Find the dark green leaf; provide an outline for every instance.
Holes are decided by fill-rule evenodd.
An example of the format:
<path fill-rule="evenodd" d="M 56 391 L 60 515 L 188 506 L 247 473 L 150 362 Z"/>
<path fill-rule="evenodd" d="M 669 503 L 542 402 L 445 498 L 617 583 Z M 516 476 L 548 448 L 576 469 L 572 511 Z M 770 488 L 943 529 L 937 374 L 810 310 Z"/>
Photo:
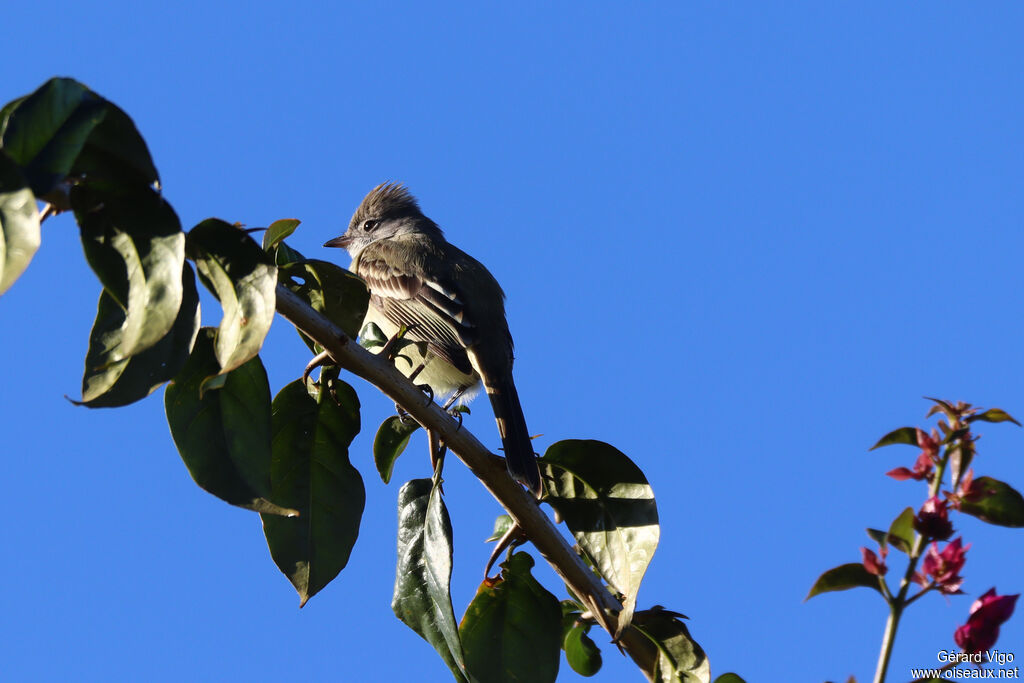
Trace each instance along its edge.
<path fill-rule="evenodd" d="M 439 491 L 430 478 L 410 480 L 399 491 L 398 559 L 392 604 L 392 608 L 398 618 L 433 646 L 459 681 L 466 680 L 463 653 L 450 596 L 450 582 L 452 567 L 452 530 L 450 520 Z"/>
<path fill-rule="evenodd" d="M 466 665 L 472 677 L 481 683 L 504 683 L 508 681 L 539 683 L 554 682 L 557 676 L 562 639 L 561 610 L 558 600 L 535 580 L 529 571 L 535 562 L 527 553 L 519 552 L 502 565 L 501 581 L 493 582 L 486 579 L 467 608 L 459 629 L 465 653 Z"/>
<path fill-rule="evenodd" d="M 83 399 L 80 404 L 90 407 L 114 407 L 126 405 L 146 397 L 162 384 L 174 378 L 185 365 L 196 338 L 200 323 L 199 300 L 193 272 L 187 262 L 182 272 L 182 302 L 173 325 L 165 336 L 147 349 L 125 359 L 111 360 L 111 353 L 123 347 L 122 339 L 126 320 L 125 312 L 105 288 L 101 292 L 96 319 L 90 335 L 90 345 L 86 358 L 82 389 Z"/>
<path fill-rule="evenodd" d="M 545 470 L 546 499 L 559 513 L 579 544 L 595 563 L 598 570 L 609 584 L 626 596 L 620 620 L 623 626 L 627 625 L 635 604 L 639 585 L 656 549 L 660 532 L 654 494 L 642 472 L 627 456 L 604 442 L 588 440 L 564 440 L 550 446 L 540 461 Z"/>
<path fill-rule="evenodd" d="M 914 530 L 913 525 L 915 514 L 913 508 L 907 507 L 892 521 L 888 534 L 888 541 L 892 546 L 905 553 L 909 553 L 913 544 L 914 536 Z"/>
<path fill-rule="evenodd" d="M 0 145 L 11 158 L 21 166 L 35 195 L 40 198 L 52 191 L 69 173 L 90 135 L 107 113 L 107 102 L 80 83 L 68 78 L 53 78 L 8 111 Z"/>
<path fill-rule="evenodd" d="M 345 566 L 357 537 L 365 499 L 362 477 L 349 461 L 348 447 L 359 430 L 359 401 L 350 385 L 336 380 L 320 391 L 317 399 L 311 398 L 301 380 L 296 380 L 282 389 L 273 401 L 273 456 L 271 472 L 272 498 L 277 503 L 299 510 L 301 516 L 291 519 L 262 515 L 264 530 L 274 561 L 295 587 L 303 604 L 331 581 Z"/>
<path fill-rule="evenodd" d="M 1024 527 L 1024 499 L 1019 492 L 1009 485 L 1001 481 L 988 477 L 980 477 L 975 479 L 973 488 L 991 492 L 987 496 L 976 502 L 962 501 L 959 510 L 992 524 L 1009 527 Z"/>
<path fill-rule="evenodd" d="M 1008 421 L 1021 427 L 1021 423 L 1004 411 L 997 408 L 993 408 L 972 416 L 966 419 L 967 422 L 982 421 L 994 423 Z"/>
<path fill-rule="evenodd" d="M 867 528 L 866 531 L 868 536 L 879 544 L 879 546 L 885 546 L 888 541 L 888 533 L 884 531 L 872 528 Z"/>
<path fill-rule="evenodd" d="M 224 314 L 218 329 L 215 352 L 223 373 L 237 367 L 259 352 L 273 319 L 276 300 L 276 267 L 270 263 L 269 258 L 256 242 L 242 230 L 218 219 L 207 219 L 196 226 L 189 232 L 187 240 L 188 255 L 195 261 L 201 279 L 220 301 Z"/>
<path fill-rule="evenodd" d="M 878 577 L 869 573 L 861 563 L 848 563 L 836 567 L 825 572 L 817 579 L 806 597 L 805 601 L 815 596 L 825 592 L 846 590 L 857 587 L 868 587 L 881 592 Z"/>
<path fill-rule="evenodd" d="M 710 683 L 710 669 L 708 659 L 701 647 L 691 637 L 686 626 L 675 613 L 659 609 L 651 609 L 636 613 L 633 624 L 642 633 L 654 644 L 658 651 L 658 657 L 654 679 L 660 683 Z"/>
<path fill-rule="evenodd" d="M 900 444 L 917 445 L 917 430 L 913 427 L 904 427 L 895 430 L 885 435 L 873 446 L 868 450 L 874 450 L 881 447 L 896 444 Z"/>
<path fill-rule="evenodd" d="M 165 391 L 165 410 L 174 442 L 193 479 L 200 487 L 231 504 L 261 512 L 294 515 L 296 510 L 279 507 L 268 500 L 270 488 L 270 392 L 265 370 L 258 356 L 225 376 L 222 387 L 203 386 L 207 377 L 218 372 L 219 367 L 214 354 L 214 329 L 204 327 L 198 335 L 193 351 L 184 368 Z"/>
<path fill-rule="evenodd" d="M 380 426 L 376 434 L 373 445 L 374 460 L 379 474 L 385 484 L 389 483 L 391 478 L 394 464 L 406 447 L 411 435 L 419 428 L 419 424 L 410 418 L 403 419 L 397 416 L 392 416 L 385 419 Z"/>
<path fill-rule="evenodd" d="M 365 316 L 369 300 L 369 293 L 364 282 L 352 273 L 326 261 L 311 259 L 281 266 L 281 283 L 304 299 L 315 309 L 340 327 L 350 338 L 355 339 Z"/>
<path fill-rule="evenodd" d="M 117 345 L 108 349 L 105 361 L 114 362 L 128 358 L 150 347 L 165 336 L 177 319 L 183 295 L 182 279 L 185 238 L 173 209 L 152 189 L 144 185 L 118 188 L 89 183 L 74 187 L 70 199 L 80 226 L 83 246 L 88 261 L 109 294 L 127 312 Z"/>
<path fill-rule="evenodd" d="M 39 246 L 41 240 L 39 215 L 34 196 L 16 163 L 0 150 L 0 295 L 2 295 L 25 270 Z"/>
<path fill-rule="evenodd" d="M 301 222 L 297 219 L 281 219 L 274 222 L 268 227 L 264 233 L 262 246 L 264 250 L 269 251 L 277 246 L 283 240 L 293 233 Z"/>
<path fill-rule="evenodd" d="M 299 252 L 282 241 L 277 246 L 274 261 L 276 265 L 281 266 L 291 263 L 305 260 L 305 257 Z"/>
<path fill-rule="evenodd" d="M 494 542 L 499 540 L 515 525 L 512 519 L 508 514 L 503 514 L 496 517 L 494 524 L 492 535 L 485 540 L 485 542 Z"/>
<path fill-rule="evenodd" d="M 587 633 L 589 627 L 581 626 L 574 626 L 566 635 L 562 645 L 566 655 L 566 659 L 572 669 L 581 676 L 588 677 L 595 675 L 600 669 L 602 665 L 602 658 L 600 650 Z"/>
<path fill-rule="evenodd" d="M 370 322 L 365 325 L 361 330 L 359 334 L 359 344 L 363 347 L 369 350 L 383 346 L 388 342 L 388 338 L 377 324 Z"/>
<path fill-rule="evenodd" d="M 159 177 L 146 144 L 131 118 L 117 106 L 107 102 L 105 115 L 88 136 L 70 171 L 71 175 L 84 175 L 91 179 L 102 179 L 121 184 L 158 185 Z"/>
<path fill-rule="evenodd" d="M 715 679 L 714 683 L 745 683 L 744 679 L 742 679 L 739 675 L 729 672 L 731 673 L 726 673 L 719 676 Z"/>

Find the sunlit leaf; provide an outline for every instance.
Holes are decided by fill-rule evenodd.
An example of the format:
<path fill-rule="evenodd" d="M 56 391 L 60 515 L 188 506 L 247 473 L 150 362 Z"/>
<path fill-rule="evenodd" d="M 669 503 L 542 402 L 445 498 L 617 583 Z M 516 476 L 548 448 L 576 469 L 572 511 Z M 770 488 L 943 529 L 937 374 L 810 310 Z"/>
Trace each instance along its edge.
<path fill-rule="evenodd" d="M 277 246 L 283 240 L 293 233 L 301 222 L 297 219 L 281 219 L 272 223 L 264 232 L 262 246 L 264 250 L 269 251 Z"/>
<path fill-rule="evenodd" d="M 9 157 L 0 150 L 0 296 L 4 293 L 25 270 L 39 246 L 41 238 L 39 217 L 35 198 L 19 168 Z"/>
<path fill-rule="evenodd" d="M 86 357 L 82 388 L 83 397 L 81 404 L 91 407 L 113 407 L 126 405 L 146 397 L 162 384 L 174 378 L 185 365 L 199 330 L 200 322 L 199 300 L 193 272 L 187 262 L 182 272 L 182 301 L 176 318 L 171 328 L 164 337 L 148 348 L 128 358 L 113 360 L 110 353 L 123 348 L 122 338 L 125 330 L 126 313 L 105 288 L 101 293 L 96 317 L 90 336 L 89 350 Z"/>
<path fill-rule="evenodd" d="M 914 536 L 914 530 L 913 525 L 915 514 L 913 508 L 907 507 L 894 519 L 887 534 L 888 541 L 892 546 L 905 553 L 909 553 L 913 544 Z"/>
<path fill-rule="evenodd" d="M 1009 421 L 1019 426 L 1022 424 L 1006 412 L 1001 409 L 993 408 L 967 418 L 966 422 L 982 421 L 994 423 Z"/>
<path fill-rule="evenodd" d="M 243 230 L 217 219 L 207 219 L 196 226 L 188 233 L 187 248 L 189 256 L 195 261 L 201 279 L 220 301 L 224 314 L 218 329 L 216 343 L 216 354 L 223 373 L 237 367 L 259 352 L 273 319 L 275 308 L 276 269 L 260 246 Z"/>
<path fill-rule="evenodd" d="M 579 544 L 593 561 L 606 581 L 625 596 L 624 609 L 620 616 L 623 627 L 629 622 L 641 580 L 656 549 L 660 533 L 653 491 L 640 469 L 626 455 L 604 442 L 588 440 L 565 440 L 553 444 L 539 461 L 544 468 L 547 493 L 545 500 L 557 510 Z"/>
<path fill-rule="evenodd" d="M 392 608 L 398 618 L 433 646 L 459 681 L 466 680 L 463 653 L 450 595 L 450 582 L 452 566 L 452 530 L 450 520 L 438 487 L 430 478 L 410 480 L 399 491 L 398 559 L 392 604 Z"/>
<path fill-rule="evenodd" d="M 494 542 L 499 540 L 515 525 L 510 515 L 503 514 L 496 517 L 494 524 L 492 535 L 485 540 L 485 542 Z"/>
<path fill-rule="evenodd" d="M 481 585 L 463 617 L 459 630 L 465 653 L 466 665 L 472 677 L 481 683 L 504 683 L 508 681 L 539 683 L 553 682 L 557 677 L 562 638 L 561 609 L 558 600 L 534 579 L 530 572 L 535 562 L 527 553 L 519 552 L 502 564 L 501 580 L 494 582 L 487 580 Z"/>
<path fill-rule="evenodd" d="M 987 496 L 975 502 L 963 501 L 960 505 L 960 511 L 992 524 L 1009 527 L 1024 527 L 1024 497 L 1010 485 L 987 476 L 975 478 L 973 488 L 990 492 Z"/>
<path fill-rule="evenodd" d="M 806 597 L 805 601 L 815 596 L 825 592 L 846 590 L 857 587 L 868 587 L 880 592 L 879 577 L 869 573 L 862 563 L 848 563 L 836 567 L 825 572 L 817 579 Z"/>
<path fill-rule="evenodd" d="M 679 619 L 676 613 L 659 609 L 637 611 L 632 624 L 656 646 L 658 654 L 654 680 L 660 683 L 710 683 L 710 668 L 708 659 L 702 648 L 692 639 L 685 624 Z"/>
<path fill-rule="evenodd" d="M 346 565 L 357 537 L 365 499 L 362 477 L 349 461 L 348 447 L 359 430 L 359 403 L 354 389 L 336 379 L 313 399 L 299 379 L 282 388 L 273 401 L 272 437 L 271 498 L 279 504 L 300 511 L 298 519 L 262 515 L 264 530 L 274 561 L 295 587 L 303 604 L 331 581 Z"/>
<path fill-rule="evenodd" d="M 419 424 L 410 418 L 403 419 L 397 416 L 390 416 L 383 421 L 376 434 L 373 445 L 374 460 L 379 474 L 385 484 L 390 482 L 395 461 L 405 449 L 412 434 L 419 428 Z"/>

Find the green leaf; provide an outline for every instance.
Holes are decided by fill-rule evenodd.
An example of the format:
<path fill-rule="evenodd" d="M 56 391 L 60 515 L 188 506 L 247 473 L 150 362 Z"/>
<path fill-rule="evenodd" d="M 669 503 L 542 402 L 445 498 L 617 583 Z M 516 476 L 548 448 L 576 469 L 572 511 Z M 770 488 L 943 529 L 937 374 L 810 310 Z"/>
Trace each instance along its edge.
<path fill-rule="evenodd" d="M 731 673 L 726 673 L 719 676 L 714 680 L 714 683 L 747 683 L 739 675 L 729 672 Z"/>
<path fill-rule="evenodd" d="M 450 520 L 438 487 L 429 478 L 412 480 L 403 485 L 399 493 L 398 559 L 392 604 L 392 608 L 396 616 L 435 648 L 459 682 L 466 680 L 464 656 L 450 596 L 450 582 L 452 567 L 452 530 Z"/>
<path fill-rule="evenodd" d="M 283 240 L 292 234 L 301 222 L 297 219 L 281 219 L 274 222 L 268 227 L 264 233 L 262 246 L 265 251 L 269 251 L 274 248 Z"/>
<path fill-rule="evenodd" d="M 590 626 L 575 626 L 567 633 L 563 642 L 563 648 L 566 654 L 566 659 L 572 669 L 581 676 L 588 677 L 595 675 L 600 669 L 602 665 L 602 656 L 599 648 L 587 634 Z"/>
<path fill-rule="evenodd" d="M 114 187 L 86 182 L 72 189 L 71 200 L 79 225 L 86 258 L 109 294 L 126 312 L 117 346 L 107 350 L 105 361 L 114 362 L 128 358 L 150 347 L 165 336 L 177 319 L 183 296 L 182 279 L 185 239 L 176 214 L 157 192 L 146 186 Z"/>
<path fill-rule="evenodd" d="M 200 324 L 199 298 L 192 269 L 185 263 L 181 276 L 183 296 L 177 316 L 171 328 L 164 337 L 148 348 L 125 359 L 113 360 L 111 354 L 122 348 L 126 317 L 125 312 L 105 288 L 101 292 L 96 318 L 91 333 L 82 386 L 83 400 L 75 403 L 92 407 L 116 407 L 126 405 L 146 397 L 162 384 L 174 378 L 185 365 L 198 333 Z"/>
<path fill-rule="evenodd" d="M 21 166 L 35 195 L 41 198 L 55 188 L 69 173 L 89 137 L 107 114 L 107 102 L 83 85 L 69 78 L 53 78 L 8 111 L 0 141 L 0 145 L 9 156 Z"/>
<path fill-rule="evenodd" d="M 654 494 L 642 472 L 627 456 L 604 442 L 588 440 L 565 440 L 553 444 L 539 461 L 544 469 L 547 494 L 544 500 L 552 505 L 564 520 L 577 542 L 594 562 L 599 572 L 610 585 L 626 596 L 619 622 L 625 627 L 635 606 L 639 585 L 656 549 L 660 532 Z"/>
<path fill-rule="evenodd" d="M 41 243 L 40 220 L 35 198 L 17 164 L 0 150 L 0 295 L 7 291 L 16 279 L 24 272 Z"/>
<path fill-rule="evenodd" d="M 913 544 L 915 532 L 913 526 L 915 514 L 913 508 L 907 507 L 893 520 L 887 535 L 888 541 L 892 546 L 905 553 L 909 554 Z"/>
<path fill-rule="evenodd" d="M 201 488 L 231 504 L 265 513 L 295 515 L 297 510 L 282 507 L 268 501 L 270 487 L 270 392 L 265 370 L 258 356 L 225 376 L 221 387 L 203 386 L 206 378 L 218 372 L 219 367 L 214 354 L 214 329 L 204 327 L 199 333 L 191 355 L 183 369 L 165 391 L 165 410 L 174 442 L 192 478 Z"/>
<path fill-rule="evenodd" d="M 329 262 L 311 259 L 287 264 L 280 267 L 280 280 L 283 285 L 304 299 L 315 309 L 340 327 L 350 338 L 355 339 L 365 316 L 369 301 L 369 292 L 364 282 L 352 273 Z"/>
<path fill-rule="evenodd" d="M 274 261 L 277 266 L 282 266 L 294 262 L 306 260 L 300 252 L 293 248 L 282 240 L 277 246 L 275 250 L 275 257 Z"/>
<path fill-rule="evenodd" d="M 374 460 L 379 474 L 386 485 L 390 482 L 395 461 L 405 449 L 412 434 L 419 428 L 419 424 L 410 418 L 404 420 L 397 416 L 392 416 L 385 419 L 380 426 L 376 434 L 373 445 Z"/>
<path fill-rule="evenodd" d="M 917 430 L 913 427 L 904 427 L 892 431 L 884 436 L 873 446 L 868 450 L 874 450 L 881 447 L 896 444 L 900 444 L 917 445 Z"/>
<path fill-rule="evenodd" d="M 1001 481 L 984 476 L 974 479 L 974 486 L 980 490 L 990 491 L 989 495 L 978 501 L 974 502 L 963 501 L 960 505 L 960 511 L 992 524 L 1009 527 L 1024 527 L 1024 498 L 1019 492 L 1009 485 Z"/>
<path fill-rule="evenodd" d="M 1021 423 L 1001 409 L 993 408 L 967 418 L 966 422 L 982 421 L 994 423 L 1009 421 L 1021 427 Z"/>
<path fill-rule="evenodd" d="M 233 369 L 258 354 L 274 317 L 276 298 L 276 269 L 260 246 L 243 230 L 217 219 L 207 219 L 196 226 L 189 232 L 187 240 L 188 254 L 196 263 L 200 278 L 220 301 L 224 314 L 218 329 L 216 343 L 216 355 L 223 373 Z"/>
<path fill-rule="evenodd" d="M 663 683 L 710 683 L 710 668 L 708 659 L 702 648 L 692 639 L 686 626 L 674 612 L 658 608 L 636 612 L 633 625 L 653 643 L 658 651 L 658 657 L 654 680 Z"/>
<path fill-rule="evenodd" d="M 861 563 L 848 563 L 836 567 L 825 572 L 817 579 L 806 597 L 805 601 L 815 596 L 825 592 L 846 590 L 857 587 L 868 587 L 880 592 L 879 578 L 869 573 Z"/>
<path fill-rule="evenodd" d="M 101 179 L 121 184 L 159 185 L 159 177 L 146 144 L 131 118 L 122 110 L 110 102 L 106 102 L 106 114 L 91 132 L 75 160 L 69 174 L 77 176 L 84 175 L 92 180 Z"/>
<path fill-rule="evenodd" d="M 504 683 L 508 681 L 539 683 L 554 682 L 557 676 L 562 639 L 561 608 L 557 598 L 541 586 L 529 572 L 535 561 L 526 553 L 521 551 L 502 564 L 501 580 L 494 582 L 485 579 L 467 609 L 459 629 L 465 653 L 466 665 L 472 678 L 482 683 Z"/>
<path fill-rule="evenodd" d="M 499 540 L 514 526 L 514 522 L 510 516 L 506 514 L 503 514 L 496 517 L 494 524 L 492 535 L 485 540 L 485 542 L 494 542 Z"/>
<path fill-rule="evenodd" d="M 272 499 L 279 504 L 299 510 L 300 517 L 288 519 L 276 516 L 262 515 L 264 530 L 273 559 L 299 593 L 301 606 L 330 582 L 346 565 L 357 537 L 365 499 L 365 490 L 361 476 L 349 461 L 348 447 L 359 430 L 359 402 L 353 388 L 336 379 L 313 399 L 299 379 L 283 387 L 273 401 L 272 465 L 271 469 Z"/>

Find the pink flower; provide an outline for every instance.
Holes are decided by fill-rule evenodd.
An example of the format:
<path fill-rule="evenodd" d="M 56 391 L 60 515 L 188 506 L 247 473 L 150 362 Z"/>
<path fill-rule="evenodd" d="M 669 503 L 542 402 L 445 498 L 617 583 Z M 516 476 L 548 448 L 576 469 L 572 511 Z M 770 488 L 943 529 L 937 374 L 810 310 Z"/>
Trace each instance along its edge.
<path fill-rule="evenodd" d="M 932 543 L 925 556 L 922 565 L 922 571 L 914 577 L 922 585 L 928 585 L 927 577 L 929 575 L 939 591 L 945 594 L 954 594 L 958 593 L 963 580 L 958 574 L 965 562 L 965 553 L 971 546 L 962 547 L 962 539 L 958 538 L 947 544 L 940 554 L 937 543 Z"/>
<path fill-rule="evenodd" d="M 1000 625 L 1006 622 L 1012 614 L 1019 595 L 1001 596 L 996 595 L 994 586 L 972 604 L 967 622 L 955 630 L 954 639 L 958 646 L 968 653 L 975 653 L 992 649 L 998 638 Z"/>
<path fill-rule="evenodd" d="M 933 428 L 931 436 L 919 428 L 916 428 L 916 432 L 917 442 L 920 448 L 934 460 L 937 457 L 939 449 L 939 442 L 937 433 Z"/>
<path fill-rule="evenodd" d="M 926 537 L 941 540 L 949 539 L 953 531 L 953 527 L 948 518 L 947 502 L 936 497 L 926 500 L 914 520 L 914 529 Z"/>
<path fill-rule="evenodd" d="M 928 451 L 922 451 L 915 462 L 914 466 L 912 470 L 905 467 L 896 468 L 886 473 L 889 476 L 900 481 L 908 479 L 922 480 L 929 477 L 932 471 L 933 465 L 933 459 Z"/>
<path fill-rule="evenodd" d="M 880 549 L 882 556 L 881 560 L 869 549 L 862 547 L 863 564 L 867 572 L 873 575 L 882 576 L 886 574 L 887 568 L 885 561 L 886 549 Z"/>

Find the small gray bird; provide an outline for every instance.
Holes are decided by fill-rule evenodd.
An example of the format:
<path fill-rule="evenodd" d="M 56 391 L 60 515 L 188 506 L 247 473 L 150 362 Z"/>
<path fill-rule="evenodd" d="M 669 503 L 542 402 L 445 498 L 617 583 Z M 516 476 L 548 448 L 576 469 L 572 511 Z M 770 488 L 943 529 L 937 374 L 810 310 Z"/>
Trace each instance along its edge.
<path fill-rule="evenodd" d="M 427 342 L 425 355 L 410 345 L 401 352 L 412 359 L 412 365 L 397 364 L 402 373 L 430 386 L 435 395 L 467 400 L 481 383 L 491 401 L 510 474 L 539 496 L 541 492 L 541 477 L 512 375 L 513 343 L 505 317 L 504 294 L 496 280 L 483 265 L 447 241 L 438 225 L 422 213 L 416 200 L 401 183 L 380 184 L 368 193 L 356 210 L 345 233 L 325 243 L 325 247 L 344 247 L 352 257 L 351 270 L 364 279 L 371 293 L 370 304 L 363 325 L 373 322 L 390 338 L 404 325 L 407 329 L 406 340 Z"/>

